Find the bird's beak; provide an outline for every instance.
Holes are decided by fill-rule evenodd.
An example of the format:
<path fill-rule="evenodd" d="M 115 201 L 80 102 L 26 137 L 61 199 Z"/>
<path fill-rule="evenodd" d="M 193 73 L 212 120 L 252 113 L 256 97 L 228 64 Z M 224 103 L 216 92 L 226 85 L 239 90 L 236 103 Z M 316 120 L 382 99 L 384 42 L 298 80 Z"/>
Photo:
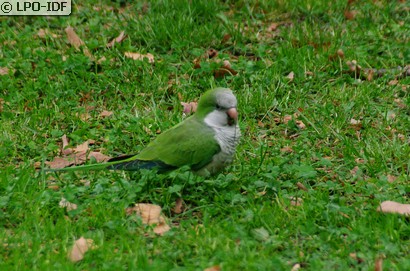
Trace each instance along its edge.
<path fill-rule="evenodd" d="M 229 125 L 231 125 L 237 123 L 238 115 L 237 109 L 235 108 L 231 108 L 227 110 L 227 114 L 229 118 L 229 123 L 228 121 Z"/>

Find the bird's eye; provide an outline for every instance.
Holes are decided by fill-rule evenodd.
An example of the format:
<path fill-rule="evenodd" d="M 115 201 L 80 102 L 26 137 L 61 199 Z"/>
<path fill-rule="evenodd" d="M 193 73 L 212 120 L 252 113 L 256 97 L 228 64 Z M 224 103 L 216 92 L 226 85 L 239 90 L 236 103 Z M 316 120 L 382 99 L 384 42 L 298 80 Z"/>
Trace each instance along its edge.
<path fill-rule="evenodd" d="M 219 104 L 216 104 L 216 109 L 219 109 L 217 110 L 221 109 L 221 106 Z"/>

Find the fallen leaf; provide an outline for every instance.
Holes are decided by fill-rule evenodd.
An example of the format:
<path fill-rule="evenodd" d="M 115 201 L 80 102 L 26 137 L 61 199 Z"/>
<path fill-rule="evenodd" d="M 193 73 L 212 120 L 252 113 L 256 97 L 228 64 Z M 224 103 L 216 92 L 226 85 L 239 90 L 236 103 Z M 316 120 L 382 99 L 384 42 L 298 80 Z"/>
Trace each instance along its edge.
<path fill-rule="evenodd" d="M 288 78 L 291 83 L 294 79 L 295 75 L 293 71 L 291 71 L 286 77 Z"/>
<path fill-rule="evenodd" d="M 107 47 L 110 48 L 114 46 L 116 42 L 117 43 L 121 43 L 127 36 L 125 35 L 125 31 L 122 31 L 119 35 L 119 36 L 115 38 L 107 44 Z"/>
<path fill-rule="evenodd" d="M 342 59 L 343 59 L 345 55 L 344 56 L 344 51 L 342 49 L 338 49 L 337 51 L 337 55 Z"/>
<path fill-rule="evenodd" d="M 166 223 L 165 219 L 162 219 L 160 223 L 156 225 L 154 229 L 153 228 L 153 232 L 159 235 L 162 235 L 170 230 L 172 228 Z"/>
<path fill-rule="evenodd" d="M 212 266 L 204 269 L 204 271 L 220 271 L 221 269 L 222 268 L 218 265 L 214 265 L 216 266 Z"/>
<path fill-rule="evenodd" d="M 293 147 L 287 146 L 284 147 L 279 150 L 282 152 L 291 153 L 295 151 L 291 148 Z"/>
<path fill-rule="evenodd" d="M 78 145 L 74 148 L 74 152 L 77 153 L 84 153 L 88 151 L 89 149 L 89 142 L 87 141 L 83 142 L 82 144 Z"/>
<path fill-rule="evenodd" d="M 147 225 L 153 225 L 155 224 L 153 231 L 157 234 L 161 235 L 170 230 L 170 226 L 166 223 L 165 217 L 161 214 L 161 207 L 157 205 L 141 203 L 142 204 L 137 204 L 136 203 L 134 207 L 128 208 L 126 209 L 126 213 L 129 215 L 133 213 L 135 213 L 139 216 L 141 217 L 143 223 Z"/>
<path fill-rule="evenodd" d="M 394 86 L 392 85 L 397 85 L 398 84 L 398 80 L 396 79 L 394 79 L 390 81 L 389 80 L 388 85 Z"/>
<path fill-rule="evenodd" d="M 396 119 L 395 118 L 396 116 L 395 112 L 390 110 L 391 111 L 388 111 L 387 115 L 387 119 L 390 120 Z"/>
<path fill-rule="evenodd" d="M 227 42 L 231 39 L 231 35 L 230 34 L 226 34 L 223 36 L 222 43 L 226 43 Z"/>
<path fill-rule="evenodd" d="M 292 116 L 290 115 L 285 115 L 283 119 L 283 123 L 286 124 L 290 121 L 292 120 Z"/>
<path fill-rule="evenodd" d="M 39 29 L 38 34 L 37 32 L 37 36 L 41 38 L 45 38 L 46 36 L 46 31 L 43 29 Z"/>
<path fill-rule="evenodd" d="M 71 45 L 78 50 L 81 46 L 85 45 L 85 44 L 75 32 L 73 28 L 69 26 L 65 30 L 68 40 Z"/>
<path fill-rule="evenodd" d="M 358 65 L 356 60 L 351 60 L 353 61 L 347 61 L 346 64 L 348 65 L 350 72 L 353 72 L 357 74 L 360 74 L 361 69 L 362 69 L 360 65 Z"/>
<path fill-rule="evenodd" d="M 384 255 L 380 255 L 376 258 L 375 263 L 375 265 L 374 270 L 377 271 L 382 271 L 383 269 L 383 260 L 385 257 Z"/>
<path fill-rule="evenodd" d="M 74 148 L 65 148 L 69 145 L 67 135 L 62 135 L 62 151 L 63 157 L 56 157 L 51 161 L 47 161 L 45 162 L 50 168 L 55 169 L 63 168 L 74 165 L 79 165 L 84 163 L 88 160 L 86 159 L 92 157 L 98 162 L 104 162 L 110 159 L 110 157 L 105 155 L 100 152 L 96 151 L 91 151 L 89 154 L 89 144 L 93 144 L 96 142 L 90 139 L 78 145 Z"/>
<path fill-rule="evenodd" d="M 75 159 L 69 158 L 65 157 L 67 158 L 60 157 L 56 157 L 51 161 L 47 161 L 44 163 L 50 167 L 50 168 L 55 169 L 63 168 L 76 164 Z"/>
<path fill-rule="evenodd" d="M 68 201 L 64 198 L 64 197 L 60 200 L 59 205 L 61 208 L 66 208 L 67 211 L 76 210 L 78 206 L 75 204 Z"/>
<path fill-rule="evenodd" d="M 66 135 L 65 133 L 62 137 L 62 151 L 63 155 L 68 155 L 72 153 L 73 153 L 73 149 L 71 148 L 67 148 L 68 144 L 69 145 L 67 136 Z"/>
<path fill-rule="evenodd" d="M 299 129 L 305 129 L 306 127 L 306 125 L 300 120 L 296 120 L 296 125 L 297 125 Z"/>
<path fill-rule="evenodd" d="M 359 264 L 364 262 L 364 259 L 359 257 L 358 257 L 356 253 L 350 253 L 349 256 L 353 259 L 357 261 L 358 264 L 359 262 Z"/>
<path fill-rule="evenodd" d="M 362 126 L 362 124 L 360 120 L 357 120 L 353 118 L 350 120 L 350 124 L 351 128 L 352 128 L 357 131 L 361 130 Z"/>
<path fill-rule="evenodd" d="M 181 102 L 181 104 L 183 107 L 183 112 L 184 114 L 188 114 L 196 112 L 198 104 L 198 102 L 188 102 L 190 103 Z"/>
<path fill-rule="evenodd" d="M 177 214 L 181 214 L 183 210 L 183 200 L 182 198 L 178 198 L 175 203 L 175 205 L 173 209 L 172 210 L 173 213 Z"/>
<path fill-rule="evenodd" d="M 407 107 L 406 105 L 401 99 L 397 98 L 395 99 L 394 100 L 394 101 L 397 105 L 398 107 L 403 109 Z"/>
<path fill-rule="evenodd" d="M 143 54 L 132 52 L 126 52 L 124 53 L 125 57 L 126 57 L 130 58 L 134 60 L 138 60 L 143 61 L 145 59 L 147 59 L 149 63 L 154 63 L 154 55 L 150 54 L 152 53 Z"/>
<path fill-rule="evenodd" d="M 114 112 L 110 111 L 104 110 L 98 115 L 103 118 L 108 117 L 114 114 L 112 113 Z"/>
<path fill-rule="evenodd" d="M 356 166 L 351 170 L 350 169 L 350 173 L 354 176 L 357 175 L 358 170 L 359 172 L 359 168 L 360 167 Z"/>
<path fill-rule="evenodd" d="M 353 20 L 356 16 L 358 12 L 354 10 L 345 10 L 344 13 L 344 17 L 348 20 Z"/>
<path fill-rule="evenodd" d="M 300 182 L 297 182 L 296 184 L 299 189 L 304 191 L 308 191 L 308 190 L 305 186 L 305 185 Z"/>
<path fill-rule="evenodd" d="M 86 121 L 91 118 L 91 116 L 88 112 L 82 113 L 78 113 L 78 111 L 75 115 L 81 119 L 81 120 L 85 122 Z"/>
<path fill-rule="evenodd" d="M 218 55 L 218 51 L 214 49 L 210 49 L 206 52 L 205 57 L 211 59 L 217 56 Z"/>
<path fill-rule="evenodd" d="M 278 23 L 271 23 L 267 29 L 269 31 L 275 31 L 278 27 L 280 24 Z"/>
<path fill-rule="evenodd" d="M 61 36 L 56 34 L 55 34 L 50 31 L 51 30 L 45 29 L 39 29 L 38 33 L 37 31 L 37 36 L 42 39 L 46 38 L 47 35 L 52 37 L 53 38 L 58 38 Z"/>
<path fill-rule="evenodd" d="M 78 35 L 77 35 L 72 27 L 68 26 L 65 30 L 69 43 L 77 50 L 79 50 L 82 45 L 83 47 L 83 53 L 88 57 L 93 60 L 94 58 L 93 56 L 88 49 L 85 44 Z"/>
<path fill-rule="evenodd" d="M 84 257 L 84 255 L 88 250 L 93 248 L 93 240 L 91 239 L 86 239 L 83 237 L 82 237 L 75 241 L 75 242 L 69 254 L 69 258 L 72 262 L 76 262 L 81 261 Z"/>
<path fill-rule="evenodd" d="M 410 214 L 410 204 L 404 204 L 392 201 L 383 201 L 377 209 L 379 211 L 385 213 L 392 213 L 409 216 Z"/>
<path fill-rule="evenodd" d="M 0 75 L 8 75 L 9 71 L 9 68 L 5 67 L 0 67 Z"/>
<path fill-rule="evenodd" d="M 222 67 L 221 67 L 217 70 L 214 71 L 214 77 L 216 78 L 220 78 L 225 76 L 226 75 L 236 75 L 238 72 L 231 68 L 231 65 L 229 61 L 227 60 L 225 60 L 221 63 L 223 63 Z"/>
<path fill-rule="evenodd" d="M 291 197 L 290 202 L 291 205 L 294 206 L 301 206 L 302 202 L 303 204 L 303 199 L 299 197 Z"/>
<path fill-rule="evenodd" d="M 301 268 L 301 264 L 299 263 L 297 263 L 292 266 L 291 271 L 296 271 L 300 269 Z"/>
<path fill-rule="evenodd" d="M 88 157 L 92 157 L 98 162 L 105 162 L 112 158 L 111 157 L 103 154 L 100 152 L 93 151 L 89 153 Z"/>

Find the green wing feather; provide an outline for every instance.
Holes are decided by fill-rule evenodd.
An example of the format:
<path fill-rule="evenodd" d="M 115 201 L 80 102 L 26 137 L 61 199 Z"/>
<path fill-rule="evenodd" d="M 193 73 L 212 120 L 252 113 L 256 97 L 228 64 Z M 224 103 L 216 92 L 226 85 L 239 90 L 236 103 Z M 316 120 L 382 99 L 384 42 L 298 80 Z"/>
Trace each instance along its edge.
<path fill-rule="evenodd" d="M 123 157 L 115 158 L 106 163 L 85 165 L 56 169 L 45 169 L 45 171 L 63 171 L 67 172 L 71 171 L 88 170 L 117 169 L 129 170 L 130 171 L 142 169 L 151 169 L 156 168 L 159 172 L 163 172 L 183 166 L 189 166 L 194 170 L 198 170 L 212 161 L 213 156 L 220 151 L 220 147 L 214 137 L 214 131 L 194 115 L 172 128 L 161 134 L 137 155 L 131 155 Z"/>
<path fill-rule="evenodd" d="M 152 161 L 160 161 L 168 165 L 175 167 L 189 166 L 194 170 L 200 169 L 212 161 L 214 155 L 220 151 L 220 147 L 215 138 L 215 133 L 212 128 L 208 127 L 203 121 L 194 115 L 172 128 L 161 134 L 136 156 L 137 160 Z"/>

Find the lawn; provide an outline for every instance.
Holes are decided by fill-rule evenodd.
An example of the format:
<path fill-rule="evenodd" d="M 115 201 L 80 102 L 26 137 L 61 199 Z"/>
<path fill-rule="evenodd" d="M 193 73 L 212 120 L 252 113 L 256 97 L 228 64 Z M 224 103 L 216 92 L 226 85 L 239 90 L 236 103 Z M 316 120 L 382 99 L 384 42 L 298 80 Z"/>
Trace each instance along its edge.
<path fill-rule="evenodd" d="M 381 203 L 387 200 L 410 204 L 410 73 L 402 68 L 410 64 L 410 3 L 406 1 L 266 1 L 75 1 L 71 16 L 34 16 L 0 17 L 0 270 L 377 270 L 410 270 L 410 219 L 403 215 L 378 212 Z M 237 98 L 242 138 L 233 163 L 222 174 L 208 178 L 198 177 L 183 169 L 167 174 L 144 171 L 132 173 L 117 171 L 98 171 L 67 173 L 46 173 L 41 170 L 51 161 L 64 156 L 63 144 L 71 149 L 89 143 L 85 153 L 94 152 L 112 157 L 122 154 L 136 154 L 157 135 L 186 118 L 181 102 L 189 103 L 197 100 L 204 91 L 219 86 L 232 88 Z M 159 235 L 136 214 L 129 214 L 126 209 L 139 203 L 150 203 L 160 206 L 170 230 Z M 83 237 L 94 243 L 78 262 L 69 258 L 75 241 Z"/>

